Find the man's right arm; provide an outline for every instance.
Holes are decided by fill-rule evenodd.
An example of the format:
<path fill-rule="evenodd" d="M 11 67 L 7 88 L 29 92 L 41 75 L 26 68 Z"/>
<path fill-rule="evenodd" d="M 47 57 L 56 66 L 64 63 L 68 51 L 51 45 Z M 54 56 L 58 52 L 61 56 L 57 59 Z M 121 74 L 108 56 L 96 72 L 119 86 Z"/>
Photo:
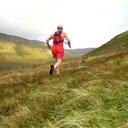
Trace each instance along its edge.
<path fill-rule="evenodd" d="M 52 35 L 46 40 L 47 46 L 50 50 L 51 48 L 51 46 L 49 44 L 49 40 L 53 39 L 53 35 Z"/>

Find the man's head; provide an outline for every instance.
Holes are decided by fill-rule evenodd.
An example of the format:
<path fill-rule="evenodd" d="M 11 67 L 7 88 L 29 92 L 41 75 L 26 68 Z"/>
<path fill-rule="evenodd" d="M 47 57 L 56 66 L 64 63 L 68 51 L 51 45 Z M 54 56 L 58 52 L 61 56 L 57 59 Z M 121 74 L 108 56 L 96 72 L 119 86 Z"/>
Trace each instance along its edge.
<path fill-rule="evenodd" d="M 61 32 L 63 31 L 63 26 L 62 25 L 58 25 L 57 28 L 58 31 Z"/>

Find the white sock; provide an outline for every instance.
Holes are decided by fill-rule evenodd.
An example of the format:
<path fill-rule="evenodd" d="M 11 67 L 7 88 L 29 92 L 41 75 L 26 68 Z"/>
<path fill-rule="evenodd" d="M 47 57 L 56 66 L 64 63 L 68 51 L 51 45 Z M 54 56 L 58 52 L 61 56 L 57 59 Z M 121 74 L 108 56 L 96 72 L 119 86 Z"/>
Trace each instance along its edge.
<path fill-rule="evenodd" d="M 56 68 L 56 63 L 54 66 L 55 70 Z"/>

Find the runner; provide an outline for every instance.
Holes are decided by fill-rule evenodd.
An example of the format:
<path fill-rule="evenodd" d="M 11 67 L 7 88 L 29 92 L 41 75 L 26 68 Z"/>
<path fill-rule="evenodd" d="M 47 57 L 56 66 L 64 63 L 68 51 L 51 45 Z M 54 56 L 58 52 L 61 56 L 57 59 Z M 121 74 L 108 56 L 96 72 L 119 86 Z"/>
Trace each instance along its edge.
<path fill-rule="evenodd" d="M 60 69 L 64 55 L 64 50 L 63 43 L 65 39 L 66 39 L 68 43 L 67 43 L 69 47 L 70 48 L 71 48 L 71 44 L 69 38 L 68 38 L 66 33 L 63 32 L 63 27 L 64 26 L 61 25 L 57 26 L 57 31 L 53 34 L 46 40 L 48 48 L 51 49 L 53 56 L 55 60 L 55 63 L 51 65 L 50 66 L 50 72 L 49 70 L 50 75 L 52 75 L 55 69 L 58 76 L 60 73 Z M 53 45 L 52 48 L 49 44 L 49 40 L 50 40 L 53 39 Z"/>

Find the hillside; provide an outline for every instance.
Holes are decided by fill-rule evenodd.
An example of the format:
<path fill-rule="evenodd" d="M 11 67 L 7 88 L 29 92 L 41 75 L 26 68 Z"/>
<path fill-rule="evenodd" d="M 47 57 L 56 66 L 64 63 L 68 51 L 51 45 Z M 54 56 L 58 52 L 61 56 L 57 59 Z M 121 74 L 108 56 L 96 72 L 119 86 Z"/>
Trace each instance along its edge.
<path fill-rule="evenodd" d="M 113 54 L 117 52 L 127 52 L 128 50 L 128 31 L 124 32 L 118 35 L 112 39 L 108 42 L 101 46 L 100 48 L 96 49 L 90 53 L 88 54 L 93 56 L 98 55 L 108 54 L 112 53 L 110 54 L 114 53 Z"/>
<path fill-rule="evenodd" d="M 23 67 L 27 67 L 48 62 L 51 61 L 52 61 L 52 56 L 50 52 L 46 46 L 46 44 L 42 42 L 34 40 L 30 40 L 15 36 L 5 34 L 1 33 L 0 34 L 0 71 L 4 70 L 21 68 Z M 72 58 L 80 56 L 86 53 L 87 51 L 88 53 L 90 49 L 82 49 L 76 50 L 77 49 L 73 50 L 65 50 L 65 59 L 70 58 Z"/>
<path fill-rule="evenodd" d="M 50 57 L 49 51 L 48 50 L 44 43 L 39 41 L 25 39 L 20 37 L 9 35 L 1 33 L 0 34 L 0 71 L 10 70 L 15 69 L 30 67 L 34 65 L 39 65 L 44 63 L 48 61 L 49 61 Z"/>
<path fill-rule="evenodd" d="M 47 54 L 46 54 L 47 52 L 45 44 L 41 42 L 37 41 L 28 40 L 20 37 L 13 36 L 0 33 L 0 61 L 13 61 L 11 62 L 19 61 L 23 61 L 30 60 L 30 61 L 34 60 L 38 60 L 45 59 L 47 58 Z"/>
<path fill-rule="evenodd" d="M 7 60 L 8 56 L 10 55 L 9 59 L 10 58 L 14 56 L 17 56 L 17 60 L 18 58 L 18 57 L 22 59 L 29 58 L 29 56 L 26 55 L 30 55 L 34 56 L 34 58 L 30 57 L 30 59 L 30 60 L 35 58 L 36 60 L 35 56 L 38 58 L 36 59 L 43 59 L 48 57 L 47 54 L 46 54 L 44 55 L 44 52 L 47 53 L 48 51 L 45 43 L 35 40 L 30 40 L 15 36 L 5 34 L 1 33 L 0 34 L 0 55 L 1 55 L 0 57 L 4 56 Z M 95 49 L 93 48 L 84 48 L 82 49 L 75 49 L 65 50 L 65 56 L 74 57 L 82 56 L 83 55 L 90 52 L 91 51 Z M 27 56 L 24 58 L 22 58 L 23 56 Z M 45 57 L 44 57 L 45 55 L 47 56 Z M 7 58 L 6 57 L 7 54 Z M 42 55 L 42 58 L 41 57 Z"/>
<path fill-rule="evenodd" d="M 103 55 L 105 56 L 101 56 L 101 52 L 97 54 L 91 53 L 85 58 L 79 58 L 71 60 L 65 61 L 62 66 L 61 76 L 54 75 L 50 77 L 48 73 L 49 65 L 44 64 L 39 66 L 6 73 L 0 74 L 0 127 L 3 128 L 127 128 L 128 126 L 128 52 L 124 52 L 121 50 L 116 51 L 108 53 Z M 117 41 L 117 47 L 115 44 L 116 49 L 119 46 Z M 107 51 L 108 47 L 102 51 Z M 121 43 L 125 45 L 126 41 Z M 114 40 L 110 43 L 114 44 Z M 110 49 L 112 49 L 113 45 L 111 45 Z M 124 40 L 121 37 L 120 40 Z"/>

